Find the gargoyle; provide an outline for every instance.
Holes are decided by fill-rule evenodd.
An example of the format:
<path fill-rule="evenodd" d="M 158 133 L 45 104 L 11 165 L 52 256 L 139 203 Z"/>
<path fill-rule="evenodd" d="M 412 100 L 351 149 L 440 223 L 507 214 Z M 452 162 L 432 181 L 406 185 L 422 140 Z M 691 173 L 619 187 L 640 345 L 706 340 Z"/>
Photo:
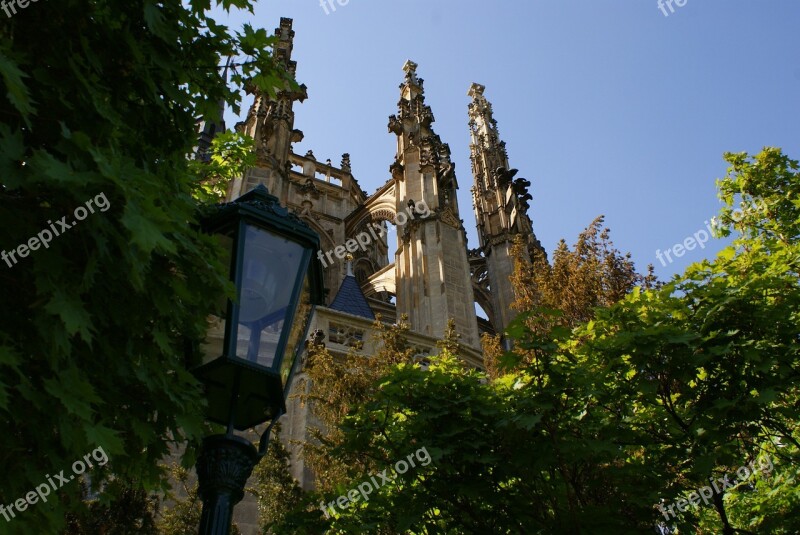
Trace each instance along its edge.
<path fill-rule="evenodd" d="M 506 185 L 513 180 L 514 176 L 518 173 L 517 169 L 506 170 L 506 168 L 501 166 L 496 169 L 495 174 L 497 178 L 498 186 L 502 187 Z"/>

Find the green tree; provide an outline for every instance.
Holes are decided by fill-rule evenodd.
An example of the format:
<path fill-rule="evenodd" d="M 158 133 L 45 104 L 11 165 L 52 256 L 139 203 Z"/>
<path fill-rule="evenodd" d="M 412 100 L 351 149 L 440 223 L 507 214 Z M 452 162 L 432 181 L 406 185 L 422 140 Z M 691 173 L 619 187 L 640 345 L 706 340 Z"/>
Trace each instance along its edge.
<path fill-rule="evenodd" d="M 565 495 L 563 482 L 573 476 L 567 469 L 574 469 L 584 479 L 599 456 L 586 447 L 582 459 L 564 461 L 557 471 L 536 472 L 524 466 L 530 449 L 540 464 L 544 460 L 556 461 L 552 454 L 554 440 L 568 449 L 574 441 L 580 421 L 567 428 L 553 423 L 546 436 L 532 431 L 544 417 L 557 421 L 559 392 L 554 391 L 570 381 L 566 369 L 551 381 L 550 388 L 533 399 L 516 396 L 514 388 L 524 383 L 512 377 L 488 385 L 484 375 L 466 369 L 453 357 L 460 349 L 452 323 L 440 347 L 443 356 L 432 359 L 431 370 L 425 371 L 411 362 L 401 325 L 395 329 L 378 326 L 383 337 L 392 334 L 375 356 L 326 357 L 311 361 L 312 395 L 326 424 L 313 445 L 304 446 L 325 462 L 322 495 L 309 499 L 299 513 L 290 517 L 292 527 L 286 531 L 317 533 L 324 527 L 335 534 L 361 529 L 376 533 L 399 533 L 413 526 L 413 532 L 442 533 L 519 533 L 539 529 L 548 534 L 557 527 L 566 533 L 573 529 L 577 506 L 570 508 L 570 496 Z M 536 331 L 546 336 L 554 325 L 575 325 L 591 315 L 595 306 L 608 306 L 645 277 L 637 276 L 630 261 L 614 248 L 599 218 L 580 236 L 574 254 L 564 246 L 554 259 L 555 271 L 541 255 L 533 263 L 521 261 L 521 246 L 517 247 L 516 281 L 520 308 L 576 302 L 567 321 L 560 320 Z M 327 502 L 355 487 L 366 475 L 378 471 L 407 456 L 409 444 L 426 446 L 438 462 L 428 475 L 385 488 L 364 504 L 341 512 L 338 518 L 325 522 L 315 500 Z M 596 484 L 594 504 L 620 502 L 620 494 L 604 492 L 608 480 L 594 469 Z M 631 526 L 604 514 L 592 526 Z M 528 282 L 542 287 L 536 301 L 524 302 Z M 610 288 L 603 296 L 592 294 L 602 288 Z M 530 508 L 531 501 L 546 504 L 539 508 Z"/>
<path fill-rule="evenodd" d="M 228 287 L 219 247 L 196 226 L 198 180 L 187 158 L 196 142 L 195 122 L 198 116 L 213 116 L 220 100 L 237 109 L 244 82 L 271 93 L 291 82 L 275 66 L 270 49 L 273 39 L 249 26 L 235 32 L 209 18 L 210 0 L 94 0 L 63 0 L 32 5 L 0 25 L 0 249 L 6 253 L 0 266 L 0 293 L 3 297 L 0 333 L 0 463 L 7 468 L 0 494 L 0 503 L 10 505 L 63 469 L 69 478 L 72 463 L 101 446 L 111 462 L 92 468 L 90 479 L 103 506 L 121 498 L 126 485 L 107 482 L 133 481 L 146 492 L 165 488 L 167 474 L 158 465 L 170 446 L 196 440 L 202 433 L 203 391 L 188 370 L 196 363 L 185 359 L 184 346 L 204 338 L 207 317 Z M 56 533 L 65 528 L 66 511 L 82 516 L 81 485 L 72 481 L 9 521 L 0 517 L 3 533 Z M 229 87 L 220 68 L 226 57 L 237 58 Z M 225 8 L 253 9 L 249 0 L 217 0 Z"/>
<path fill-rule="evenodd" d="M 595 363 L 592 384 L 596 407 L 603 407 L 613 425 L 624 430 L 628 449 L 662 470 L 664 504 L 671 503 L 708 484 L 708 479 L 731 474 L 757 459 L 771 458 L 775 469 L 714 493 L 712 506 L 678 511 L 668 523 L 684 530 L 707 530 L 729 534 L 740 532 L 789 533 L 797 532 L 798 487 L 786 483 L 795 479 L 798 468 L 798 337 L 800 242 L 799 164 L 772 147 L 756 155 L 725 154 L 731 166 L 726 177 L 718 182 L 723 207 L 717 225 L 720 235 L 735 233 L 735 241 L 714 260 L 696 264 L 659 290 L 632 294 L 615 307 L 598 312 L 596 320 L 577 329 L 566 349 L 573 358 Z"/>
<path fill-rule="evenodd" d="M 345 509 L 338 509 L 338 516 L 331 520 L 328 533 L 353 533 L 361 526 L 369 533 L 428 533 L 432 534 L 481 533 L 531 533 L 537 511 L 530 499 L 532 490 L 519 456 L 531 446 L 530 419 L 519 419 L 507 397 L 508 389 L 495 385 L 486 385 L 484 374 L 467 368 L 447 351 L 432 359 L 427 370 L 416 364 L 400 364 L 381 379 L 377 395 L 347 418 L 343 427 L 345 438 L 337 454 L 351 455 L 356 451 L 377 461 L 371 472 L 353 473 L 342 487 L 341 495 L 365 481 L 373 474 L 394 466 L 396 462 L 425 447 L 432 460 L 427 466 L 419 465 L 370 494 L 367 501 L 361 500 Z"/>

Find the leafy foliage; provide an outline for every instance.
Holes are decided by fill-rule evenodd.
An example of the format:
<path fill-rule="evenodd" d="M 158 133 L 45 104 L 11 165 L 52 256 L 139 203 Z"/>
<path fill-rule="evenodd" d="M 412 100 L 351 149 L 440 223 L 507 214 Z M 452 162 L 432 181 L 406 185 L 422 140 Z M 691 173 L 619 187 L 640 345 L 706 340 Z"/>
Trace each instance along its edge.
<path fill-rule="evenodd" d="M 745 195 L 745 202 L 762 208 L 746 211 L 738 223 L 739 238 L 714 261 L 691 265 L 684 275 L 657 289 L 632 292 L 616 305 L 597 309 L 594 318 L 568 333 L 552 330 L 554 344 L 547 344 L 520 319 L 520 347 L 540 349 L 541 358 L 527 369 L 537 393 L 554 385 L 564 402 L 559 407 L 559 420 L 579 419 L 593 441 L 605 438 L 612 465 L 610 488 L 622 489 L 638 506 L 628 510 L 644 521 L 648 502 L 668 505 L 707 485 L 708 481 L 732 473 L 765 454 L 775 458 L 776 476 L 756 478 L 755 494 L 751 482 L 739 483 L 734 489 L 714 493 L 713 515 L 702 509 L 675 510 L 676 516 L 665 523 L 679 530 L 706 530 L 726 533 L 759 527 L 759 516 L 788 527 L 797 496 L 787 492 L 785 482 L 797 468 L 797 347 L 798 281 L 797 204 L 784 200 L 800 183 L 796 164 L 774 149 L 767 149 L 751 160 L 745 155 L 725 155 L 732 167 L 720 184 L 720 196 L 728 205 L 719 218 L 724 226 L 736 195 Z M 752 196 L 754 191 L 771 191 L 769 196 Z"/>
<path fill-rule="evenodd" d="M 0 293 L 3 297 L 0 333 L 0 464 L 16 468 L 7 471 L 0 494 L 0 503 L 7 504 L 23 496 L 50 475 L 102 445 L 111 463 L 90 473 L 96 488 L 106 481 L 133 481 L 146 492 L 162 489 L 167 476 L 158 464 L 171 444 L 196 440 L 202 433 L 203 395 L 184 358 L 184 341 L 200 341 L 206 333 L 205 318 L 227 287 L 227 272 L 216 244 L 196 228 L 197 180 L 187 158 L 195 142 L 195 122 L 198 116 L 212 117 L 221 100 L 237 109 L 244 83 L 269 93 L 290 83 L 286 74 L 277 70 L 270 52 L 273 38 L 248 26 L 235 33 L 207 16 L 211 0 L 95 0 L 63 0 L 34 4 L 0 25 L 0 250 L 13 251 L 62 218 L 70 225 L 76 208 L 103 195 L 109 203 L 23 258 L 18 252 L 17 263 L 0 263 Z M 81 518 L 80 484 L 65 485 L 48 503 L 33 506 L 3 527 L 5 533 L 56 533 L 64 529 L 67 510 Z M 100 508 L 123 498 L 125 485 L 104 485 Z M 228 86 L 219 67 L 225 57 L 241 58 Z M 219 0 L 219 6 L 252 9 L 249 0 Z"/>
<path fill-rule="evenodd" d="M 198 179 L 194 184 L 194 197 L 203 202 L 209 204 L 221 202 L 230 196 L 230 188 L 237 177 L 243 176 L 246 170 L 254 166 L 256 162 L 255 143 L 253 139 L 246 135 L 235 132 L 224 132 L 216 135 L 211 144 L 208 161 L 196 160 L 190 161 L 190 169 Z"/>
<path fill-rule="evenodd" d="M 614 246 L 610 238 L 610 229 L 603 228 L 604 216 L 599 216 L 579 236 L 574 248 L 570 250 L 565 241 L 561 240 L 554 251 L 551 265 L 540 249 L 534 249 L 533 258 L 529 262 L 526 249 L 519 239 L 512 251 L 515 256 L 515 269 L 512 279 L 516 293 L 515 309 L 525 311 L 538 307 L 559 310 L 563 315 L 560 324 L 573 325 L 590 320 L 596 307 L 606 307 L 619 301 L 637 285 L 653 283 L 652 266 L 648 266 L 649 276 L 643 276 L 636 273 L 630 254 L 622 255 Z"/>

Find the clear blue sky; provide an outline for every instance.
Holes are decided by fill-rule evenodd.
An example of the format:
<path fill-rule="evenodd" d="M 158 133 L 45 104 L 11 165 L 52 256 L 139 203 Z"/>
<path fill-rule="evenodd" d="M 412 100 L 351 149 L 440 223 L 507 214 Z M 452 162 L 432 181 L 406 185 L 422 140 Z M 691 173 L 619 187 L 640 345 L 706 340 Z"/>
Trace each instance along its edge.
<path fill-rule="evenodd" d="M 281 16 L 294 18 L 297 79 L 309 87 L 309 100 L 296 106 L 296 127 L 304 131 L 305 139 L 294 147 L 301 154 L 312 148 L 318 160 L 339 163 L 341 153 L 350 152 L 355 176 L 369 194 L 388 179 L 395 148 L 395 136 L 387 133 L 387 116 L 395 112 L 406 59 L 419 63 L 418 75 L 425 79 L 426 98 L 436 117 L 435 130 L 452 148 L 460 187 L 459 202 L 471 248 L 478 245 L 469 191 L 471 184 L 466 91 L 472 81 L 484 84 L 513 166 L 532 182 L 530 215 L 537 235 L 549 253 L 563 237 L 570 245 L 595 216 L 604 214 L 617 249 L 631 252 L 640 272 L 651 262 L 664 280 L 690 263 L 714 255 L 722 243 L 691 251 L 665 268 L 655 257 L 656 249 L 666 250 L 699 230 L 719 209 L 714 180 L 725 175 L 724 151 L 757 153 L 763 146 L 776 146 L 800 160 L 800 0 L 690 0 L 665 17 L 654 0 L 403 0 L 352 0 L 327 15 L 317 0 L 259 0 L 253 16 L 243 13 L 220 18 L 236 29 L 244 22 L 273 31 Z M 240 120 L 228 113 L 229 126 Z"/>

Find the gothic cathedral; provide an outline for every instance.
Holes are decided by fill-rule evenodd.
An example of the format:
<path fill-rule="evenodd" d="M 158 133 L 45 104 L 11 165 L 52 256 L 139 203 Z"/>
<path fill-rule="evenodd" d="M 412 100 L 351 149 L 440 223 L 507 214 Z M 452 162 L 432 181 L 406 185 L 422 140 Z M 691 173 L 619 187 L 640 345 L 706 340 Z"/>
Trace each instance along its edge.
<path fill-rule="evenodd" d="M 391 323 L 406 314 L 413 333 L 418 334 L 421 352 L 443 335 L 448 319 L 453 318 L 463 346 L 474 349 L 475 364 L 480 366 L 480 334 L 502 332 L 512 318 L 513 293 L 509 279 L 514 265 L 510 247 L 516 235 L 522 235 L 530 248 L 540 248 L 528 216 L 530 181 L 515 177 L 482 85 L 472 84 L 468 93 L 472 100 L 468 108 L 473 184 L 471 191 L 479 239 L 478 248 L 469 249 L 456 194 L 458 184 L 448 145 L 433 131 L 434 114 L 425 101 L 423 79 L 417 76 L 417 64 L 407 61 L 396 114 L 389 117 L 388 131 L 396 136 L 396 157 L 389 167 L 390 179 L 368 196 L 351 172 L 350 154 L 343 154 L 340 165 L 317 161 L 312 150 L 303 155 L 293 153 L 292 144 L 303 140 L 303 132 L 295 127 L 294 103 L 308 98 L 306 88 L 279 92 L 275 99 L 258 93 L 245 120 L 235 127 L 256 140 L 258 165 L 229 187 L 229 199 L 234 199 L 262 184 L 321 235 L 322 251 L 333 251 L 361 233 L 372 236 L 368 247 L 360 247 L 345 260 L 324 261 L 327 299 L 311 329 L 335 346 L 354 346 L 368 340 L 369 325 L 379 313 L 383 321 Z M 275 32 L 279 37 L 275 53 L 288 72 L 295 76 L 297 64 L 292 59 L 294 33 L 291 19 L 283 18 Z M 397 223 L 397 246 L 392 263 L 389 259 L 386 226 Z M 485 311 L 488 321 L 475 315 L 475 302 Z"/>

